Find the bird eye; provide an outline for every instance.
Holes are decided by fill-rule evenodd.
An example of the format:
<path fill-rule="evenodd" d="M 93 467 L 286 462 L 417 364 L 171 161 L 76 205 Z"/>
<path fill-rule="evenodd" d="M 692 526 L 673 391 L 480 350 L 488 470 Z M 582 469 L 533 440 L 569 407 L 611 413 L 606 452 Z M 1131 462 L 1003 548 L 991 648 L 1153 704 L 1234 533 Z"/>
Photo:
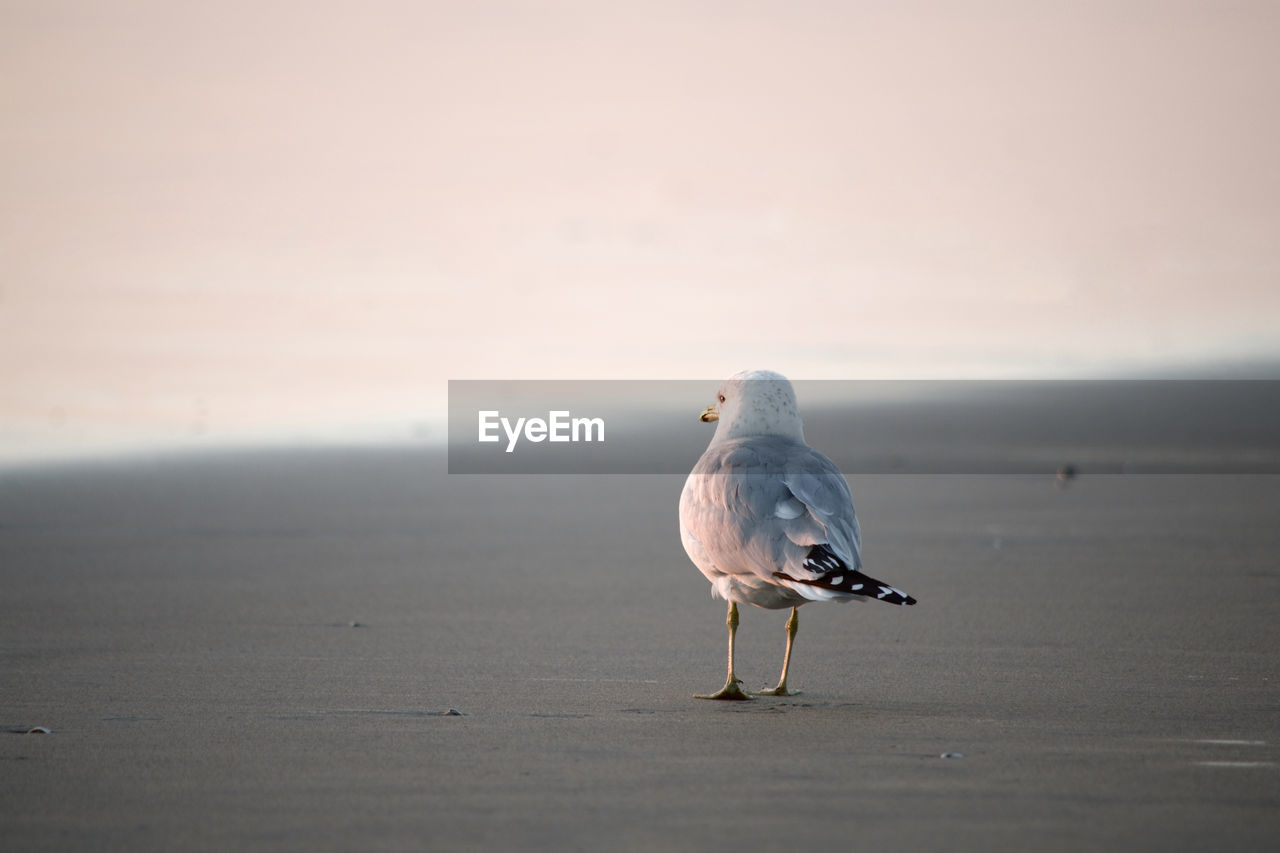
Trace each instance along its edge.
<path fill-rule="evenodd" d="M 718 397 L 719 402 L 722 404 L 726 402 L 726 398 L 723 394 L 719 394 Z"/>

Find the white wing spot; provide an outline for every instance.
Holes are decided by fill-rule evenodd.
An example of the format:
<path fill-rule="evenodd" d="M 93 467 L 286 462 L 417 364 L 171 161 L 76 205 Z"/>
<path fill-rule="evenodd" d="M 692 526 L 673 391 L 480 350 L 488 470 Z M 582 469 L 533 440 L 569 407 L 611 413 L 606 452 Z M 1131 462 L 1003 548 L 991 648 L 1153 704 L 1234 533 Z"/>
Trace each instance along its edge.
<path fill-rule="evenodd" d="M 775 517 L 786 520 L 796 519 L 805 512 L 804 504 L 792 497 L 788 497 L 778 502 L 774 509 L 774 513 Z"/>

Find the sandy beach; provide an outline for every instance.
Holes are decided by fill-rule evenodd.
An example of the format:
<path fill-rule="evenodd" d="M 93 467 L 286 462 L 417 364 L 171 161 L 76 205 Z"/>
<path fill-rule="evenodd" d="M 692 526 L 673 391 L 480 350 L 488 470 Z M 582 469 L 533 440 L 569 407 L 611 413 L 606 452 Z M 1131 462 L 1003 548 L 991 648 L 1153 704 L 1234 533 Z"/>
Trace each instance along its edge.
<path fill-rule="evenodd" d="M 674 519 L 680 476 L 448 476 L 442 454 L 419 449 L 180 456 L 12 471 L 0 478 L 0 834 L 10 850 L 753 850 L 1263 850 L 1280 843 L 1280 526 L 1280 477 L 1219 475 L 1083 476 L 1063 489 L 1046 476 L 862 475 L 853 478 L 868 570 L 919 597 L 918 607 L 815 605 L 803 608 L 791 681 L 800 696 L 720 704 L 689 698 L 723 680 L 724 610 L 681 550 Z M 739 635 L 739 671 L 751 689 L 773 684 L 781 659 L 785 613 L 745 610 Z"/>
<path fill-rule="evenodd" d="M 1280 2 L 686 2 L 261 2 L 10 0 L 0 13 L 0 853 L 321 853 L 350 851 L 1134 853 L 1280 851 L 1280 219 Z M 793 381 L 806 439 L 852 481 L 865 572 L 919 602 L 803 606 L 787 683 L 798 695 L 726 703 L 695 700 L 726 683 L 726 609 L 680 545 L 681 485 L 720 426 L 775 438 L 745 451 L 802 478 L 823 469 L 776 438 L 799 436 L 788 394 L 722 398 L 721 382 L 761 367 Z M 828 543 L 850 564 L 854 537 L 841 490 L 814 478 L 810 507 L 744 484 L 748 506 L 794 524 L 816 563 Z M 735 670 L 749 691 L 778 683 L 790 612 L 742 608 Z M 736 529 L 710 502 L 685 514 L 710 553 Z M 806 590 L 865 583 L 833 565 Z"/>

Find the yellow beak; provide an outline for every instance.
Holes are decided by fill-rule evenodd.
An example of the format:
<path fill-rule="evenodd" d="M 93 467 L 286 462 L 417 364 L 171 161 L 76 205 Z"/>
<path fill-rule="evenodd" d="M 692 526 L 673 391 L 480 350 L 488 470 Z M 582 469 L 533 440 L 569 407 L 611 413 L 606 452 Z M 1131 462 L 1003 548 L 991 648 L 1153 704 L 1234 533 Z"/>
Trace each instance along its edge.
<path fill-rule="evenodd" d="M 700 422 L 708 423 L 718 421 L 719 416 L 714 406 L 708 406 L 701 414 L 699 418 Z"/>

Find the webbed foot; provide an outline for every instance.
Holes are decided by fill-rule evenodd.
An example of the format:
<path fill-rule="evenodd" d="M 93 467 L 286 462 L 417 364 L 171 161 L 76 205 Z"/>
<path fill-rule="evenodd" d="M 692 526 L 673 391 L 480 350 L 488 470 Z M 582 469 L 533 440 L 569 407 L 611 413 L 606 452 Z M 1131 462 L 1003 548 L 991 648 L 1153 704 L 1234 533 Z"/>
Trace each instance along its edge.
<path fill-rule="evenodd" d="M 788 690 L 785 685 L 780 685 L 774 688 L 758 691 L 751 695 L 764 696 L 792 696 L 799 695 L 801 691 Z"/>
<path fill-rule="evenodd" d="M 712 700 L 743 701 L 752 699 L 752 696 L 743 691 L 739 686 L 741 682 L 738 678 L 731 678 L 726 683 L 719 691 L 713 694 L 694 694 L 693 698 Z"/>

